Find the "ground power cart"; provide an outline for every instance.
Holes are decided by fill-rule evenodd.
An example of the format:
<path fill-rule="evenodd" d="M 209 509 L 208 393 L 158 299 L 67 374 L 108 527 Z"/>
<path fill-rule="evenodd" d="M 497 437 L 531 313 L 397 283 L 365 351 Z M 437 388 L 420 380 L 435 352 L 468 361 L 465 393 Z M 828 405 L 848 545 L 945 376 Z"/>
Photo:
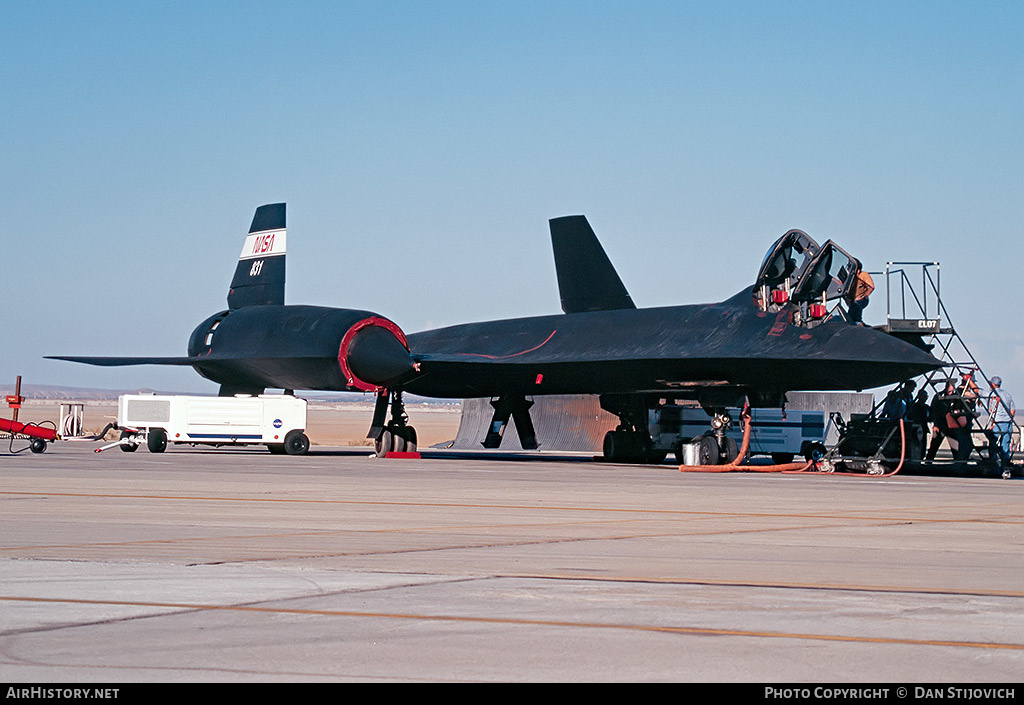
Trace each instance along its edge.
<path fill-rule="evenodd" d="M 290 395 L 273 395 L 217 397 L 140 394 L 119 396 L 117 425 L 121 432 L 118 444 L 123 452 L 133 452 L 144 443 L 152 453 L 164 452 L 168 443 L 217 446 L 228 445 L 266 445 L 271 453 L 301 455 L 308 451 L 310 443 L 305 433 L 307 414 L 307 401 Z"/>

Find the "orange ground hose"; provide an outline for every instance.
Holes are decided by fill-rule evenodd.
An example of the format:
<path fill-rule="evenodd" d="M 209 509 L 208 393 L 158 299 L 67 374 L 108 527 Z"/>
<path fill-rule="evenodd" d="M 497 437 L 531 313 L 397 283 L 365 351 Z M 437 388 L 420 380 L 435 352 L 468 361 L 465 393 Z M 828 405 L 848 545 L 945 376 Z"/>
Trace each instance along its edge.
<path fill-rule="evenodd" d="M 813 462 L 801 463 L 790 463 L 775 465 L 758 466 L 748 465 L 742 465 L 748 452 L 751 432 L 751 416 L 749 411 L 744 411 L 741 417 L 744 423 L 744 427 L 741 445 L 737 456 L 729 463 L 721 465 L 680 465 L 680 472 L 729 472 L 738 470 L 756 472 L 803 472 L 813 466 Z"/>
<path fill-rule="evenodd" d="M 885 477 L 890 477 L 897 474 L 902 467 L 905 458 L 906 442 L 905 427 L 904 420 L 900 418 L 901 448 L 901 453 L 899 462 L 894 470 L 890 472 L 877 475 L 866 475 L 865 473 L 843 472 L 839 472 L 834 474 L 865 476 L 869 476 L 874 478 Z"/>
<path fill-rule="evenodd" d="M 744 423 L 744 428 L 741 446 L 736 458 L 729 463 L 721 465 L 698 465 L 692 466 L 680 465 L 680 472 L 728 472 L 737 471 L 760 472 L 797 473 L 806 472 L 816 464 L 812 461 L 805 463 L 792 463 L 758 466 L 741 464 L 745 458 L 749 445 L 751 430 L 751 418 L 749 412 L 745 412 L 742 416 Z M 898 473 L 904 463 L 906 443 L 904 420 L 900 419 L 901 443 L 901 453 L 898 465 L 892 472 L 879 475 L 870 475 L 870 477 L 889 477 Z M 838 472 L 833 471 L 831 474 L 869 476 L 864 473 Z"/>

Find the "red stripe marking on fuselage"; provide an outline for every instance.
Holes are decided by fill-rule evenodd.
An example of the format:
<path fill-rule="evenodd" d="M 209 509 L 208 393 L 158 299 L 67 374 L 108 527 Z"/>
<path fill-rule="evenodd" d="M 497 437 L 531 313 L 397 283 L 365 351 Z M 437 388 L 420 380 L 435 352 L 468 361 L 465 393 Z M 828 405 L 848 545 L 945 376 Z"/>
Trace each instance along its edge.
<path fill-rule="evenodd" d="M 552 331 L 550 335 L 542 342 L 534 347 L 515 353 L 501 356 L 477 353 L 456 353 L 457 355 L 466 356 L 472 356 L 481 357 L 489 359 L 505 359 L 523 355 L 537 350 L 550 341 L 557 332 L 557 329 Z"/>

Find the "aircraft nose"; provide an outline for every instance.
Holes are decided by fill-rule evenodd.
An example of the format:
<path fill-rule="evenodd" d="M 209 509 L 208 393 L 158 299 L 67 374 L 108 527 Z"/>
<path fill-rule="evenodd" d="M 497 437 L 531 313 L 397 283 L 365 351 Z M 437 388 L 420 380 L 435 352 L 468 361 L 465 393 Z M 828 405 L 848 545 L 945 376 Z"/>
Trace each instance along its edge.
<path fill-rule="evenodd" d="M 881 335 L 881 352 L 890 356 L 896 361 L 900 361 L 907 364 L 918 365 L 925 369 L 921 371 L 928 371 L 941 367 L 943 363 L 921 347 L 894 335 L 878 331 Z"/>
<path fill-rule="evenodd" d="M 902 381 L 943 367 L 944 363 L 920 347 L 886 332 L 868 327 L 854 326 L 849 328 L 844 345 L 847 350 L 856 351 L 855 359 L 860 362 L 878 365 L 888 370 L 892 381 Z"/>

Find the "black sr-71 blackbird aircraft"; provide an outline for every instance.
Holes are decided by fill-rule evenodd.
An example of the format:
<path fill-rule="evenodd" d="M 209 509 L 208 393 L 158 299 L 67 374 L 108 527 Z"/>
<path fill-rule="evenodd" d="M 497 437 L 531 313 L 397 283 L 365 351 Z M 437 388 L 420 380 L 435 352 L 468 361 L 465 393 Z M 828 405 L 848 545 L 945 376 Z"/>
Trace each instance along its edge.
<path fill-rule="evenodd" d="M 605 438 L 604 455 L 615 460 L 644 460 L 651 443 L 647 413 L 662 401 L 697 400 L 709 413 L 721 415 L 728 406 L 782 406 L 787 390 L 862 390 L 895 383 L 939 367 L 941 363 L 919 346 L 848 320 L 840 303 L 853 301 L 862 264 L 830 241 L 820 246 L 804 232 L 791 229 L 770 248 L 753 284 L 722 303 L 637 309 L 584 216 L 567 216 L 549 221 L 563 314 L 464 324 L 407 335 L 393 321 L 370 311 L 284 304 L 286 236 L 285 203 L 258 207 L 232 280 L 227 309 L 207 318 L 192 332 L 186 357 L 58 357 L 54 358 L 104 366 L 151 364 L 192 366 L 201 375 L 220 384 L 220 395 L 263 393 L 267 388 L 375 392 L 377 403 L 370 431 L 380 458 L 391 450 L 415 449 L 416 431 L 406 423 L 402 392 L 441 398 L 491 397 L 495 413 L 484 447 L 496 447 L 511 416 L 524 448 L 538 447 L 529 413 L 531 396 L 551 394 L 594 394 L 622 423 Z"/>

